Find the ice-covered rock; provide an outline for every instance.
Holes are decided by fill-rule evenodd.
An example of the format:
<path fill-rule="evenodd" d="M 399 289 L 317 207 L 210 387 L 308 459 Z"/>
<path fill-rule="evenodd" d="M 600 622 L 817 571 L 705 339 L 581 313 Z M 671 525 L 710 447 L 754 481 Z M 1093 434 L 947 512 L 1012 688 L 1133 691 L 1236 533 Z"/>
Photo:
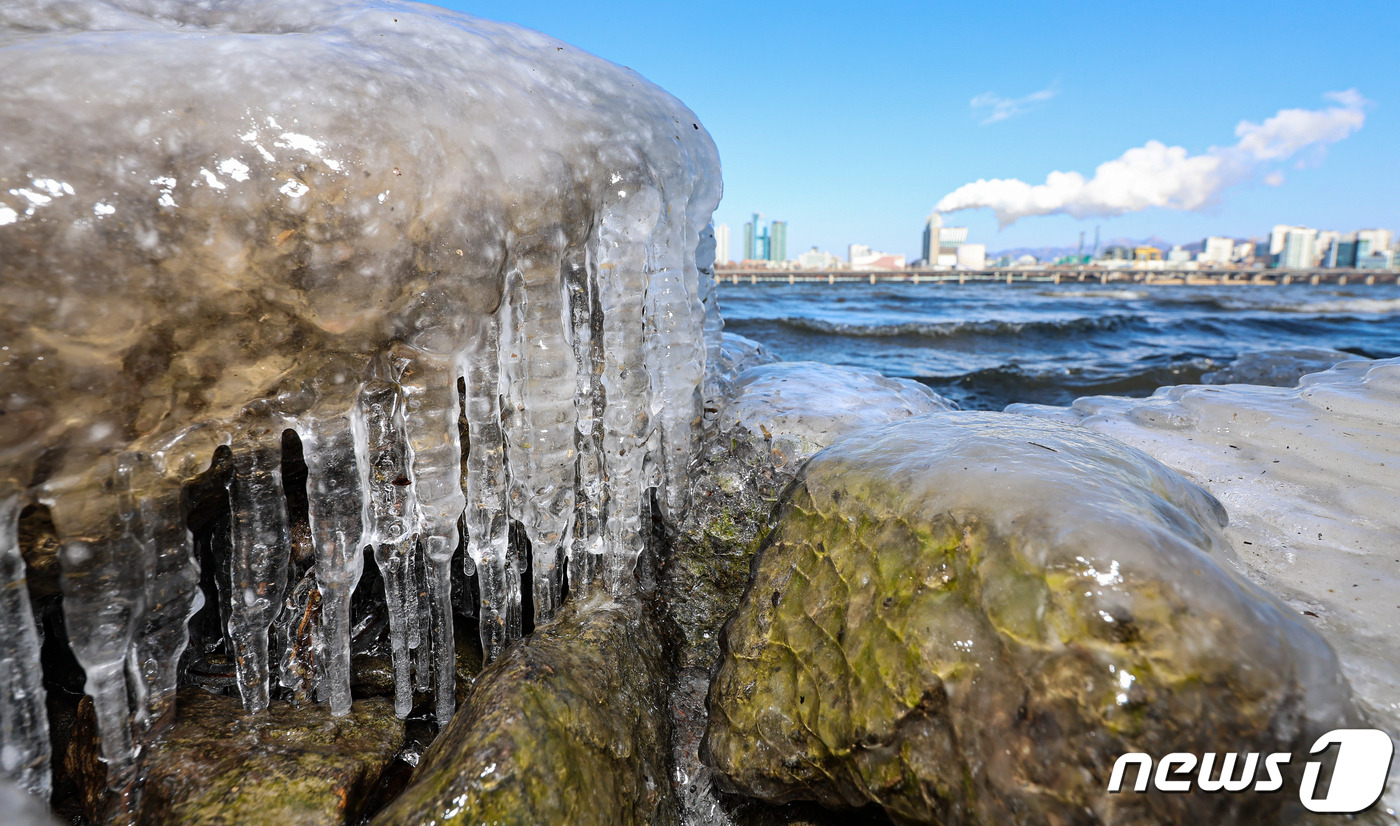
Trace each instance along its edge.
<path fill-rule="evenodd" d="M 757 443 L 765 443 L 773 464 L 778 468 L 794 466 L 849 432 L 867 426 L 889 422 L 924 413 L 956 409 L 956 405 L 925 386 L 909 379 L 891 378 L 865 368 L 841 367 L 812 362 L 781 362 L 751 366 L 738 374 L 729 390 L 731 399 L 721 408 L 719 420 L 720 431 Z"/>
<path fill-rule="evenodd" d="M 1093 397 L 1080 399 L 1067 409 L 1014 404 L 1008 411 L 1080 424 L 1142 450 L 1205 487 L 1225 505 L 1231 519 L 1226 535 L 1248 575 L 1291 605 L 1332 644 L 1358 697 L 1374 722 L 1400 737 L 1400 589 L 1400 358 L 1380 361 L 1352 360 L 1304 378 L 1292 389 L 1241 385 L 1164 387 L 1148 399 Z M 1400 810 L 1399 766 L 1383 803 Z"/>
<path fill-rule="evenodd" d="M 781 361 L 767 346 L 741 335 L 726 331 L 723 335 L 719 356 L 716 360 L 715 374 L 719 384 L 719 396 L 726 397 L 732 396 L 735 384 L 740 374 L 749 368 Z"/>
<path fill-rule="evenodd" d="M 1114 762 L 1125 752 L 1300 752 L 1325 731 L 1359 722 L 1333 652 L 1306 620 L 1233 570 L 1221 505 L 1204 490 L 1137 450 L 1083 428 L 1006 414 L 956 412 L 919 416 L 846 436 L 809 461 L 783 497 L 755 562 L 753 579 L 723 631 L 703 756 L 736 790 L 777 801 L 808 797 L 832 806 L 883 805 L 896 822 L 925 824 L 1274 822 L 1287 801 L 1281 794 L 1107 794 Z"/>
<path fill-rule="evenodd" d="M 1201 382 L 1210 385 L 1243 384 L 1284 387 L 1295 386 L 1303 375 L 1327 370 L 1340 362 L 1357 359 L 1355 355 L 1341 351 L 1314 347 L 1294 347 L 1294 348 L 1264 350 L 1244 353 L 1219 370 L 1203 374 Z"/>
<path fill-rule="evenodd" d="M 368 544 L 385 578 L 400 679 L 437 683 L 437 718 L 452 714 L 450 567 L 466 532 L 464 565 L 478 577 L 483 645 L 491 657 L 521 631 L 520 559 L 510 551 L 509 528 L 517 521 L 531 544 L 535 617 L 544 621 L 558 606 L 566 563 L 571 589 L 627 591 L 641 543 L 640 514 L 653 489 L 663 514 L 681 511 L 710 351 L 720 348 L 709 273 L 714 243 L 706 225 L 720 194 L 716 149 L 692 112 L 636 73 L 532 31 L 410 3 L 339 0 L 199 4 L 170 0 L 19 0 L 0 5 L 0 262 L 0 517 L 0 558 L 13 561 L 13 521 L 25 501 L 47 504 L 58 532 L 68 639 L 87 676 L 113 784 L 131 779 L 136 752 L 170 714 L 187 621 L 201 600 L 181 491 L 223 444 L 232 447 L 227 592 L 218 594 L 245 707 L 269 705 L 280 655 L 268 631 L 293 595 L 316 617 L 314 665 L 281 674 L 343 714 L 350 710 L 349 604 Z M 303 448 L 315 586 L 305 594 L 289 581 L 287 499 L 282 470 L 287 443 Z M 20 606 L 0 605 L 5 646 L 32 646 L 33 633 Z M 5 729 L 5 744 L 42 766 L 43 734 L 34 726 Z"/>
<path fill-rule="evenodd" d="M 738 603 L 749 577 L 753 553 L 774 503 L 806 458 L 842 438 L 865 428 L 920 414 L 952 409 L 953 405 L 917 382 L 883 377 L 874 371 L 805 362 L 777 362 L 762 345 L 725 333 L 724 375 L 730 375 L 718 412 L 719 427 L 708 436 L 695 466 L 690 507 L 671 540 L 661 573 L 661 591 L 680 633 L 678 659 L 682 669 L 671 702 L 676 715 L 677 788 L 687 826 L 721 826 L 764 821 L 759 813 L 738 811 L 735 802 L 720 799 L 711 782 L 711 771 L 699 761 L 698 748 L 705 721 L 704 700 L 711 666 L 718 655 L 719 626 Z"/>

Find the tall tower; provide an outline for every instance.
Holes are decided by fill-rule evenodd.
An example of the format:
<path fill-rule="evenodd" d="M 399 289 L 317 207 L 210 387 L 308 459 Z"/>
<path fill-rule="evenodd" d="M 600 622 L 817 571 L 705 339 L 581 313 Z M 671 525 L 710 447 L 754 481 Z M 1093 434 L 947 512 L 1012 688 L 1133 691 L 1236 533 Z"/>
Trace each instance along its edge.
<path fill-rule="evenodd" d="M 768 260 L 777 262 L 786 261 L 786 222 L 774 220 L 769 227 Z"/>
<path fill-rule="evenodd" d="M 923 232 L 922 251 L 923 266 L 928 267 L 937 263 L 940 246 L 939 239 L 939 234 L 942 227 L 942 214 L 934 210 L 928 218 Z"/>
<path fill-rule="evenodd" d="M 745 222 L 744 227 L 743 256 L 744 260 L 751 260 L 755 259 L 755 236 L 756 220 L 753 222 Z"/>

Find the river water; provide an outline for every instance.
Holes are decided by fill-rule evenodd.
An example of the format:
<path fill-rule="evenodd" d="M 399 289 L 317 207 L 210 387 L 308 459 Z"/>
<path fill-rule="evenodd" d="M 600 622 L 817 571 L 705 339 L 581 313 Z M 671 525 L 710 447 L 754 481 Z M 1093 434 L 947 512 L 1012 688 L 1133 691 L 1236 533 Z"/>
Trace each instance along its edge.
<path fill-rule="evenodd" d="M 1400 287 L 1393 285 L 1310 286 L 1229 286 L 1037 284 L 846 284 L 724 283 L 718 288 L 727 330 L 758 340 L 786 360 L 805 360 L 871 368 L 887 375 L 915 378 L 969 409 L 999 410 L 1014 402 L 1065 404 L 1080 396 L 1107 394 L 1145 397 L 1161 385 L 1193 383 L 1245 352 L 1322 346 L 1373 358 L 1400 357 Z"/>

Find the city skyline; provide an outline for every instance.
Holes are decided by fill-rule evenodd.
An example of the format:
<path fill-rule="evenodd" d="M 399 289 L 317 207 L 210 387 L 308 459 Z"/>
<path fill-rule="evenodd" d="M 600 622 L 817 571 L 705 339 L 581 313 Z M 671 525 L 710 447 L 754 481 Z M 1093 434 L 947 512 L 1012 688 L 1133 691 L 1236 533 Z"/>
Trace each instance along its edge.
<path fill-rule="evenodd" d="M 1239 123 L 1262 124 L 1286 110 L 1321 110 L 1333 105 L 1323 95 L 1356 89 L 1365 123 L 1337 142 L 1312 145 L 1191 212 L 1156 208 L 1109 218 L 1076 219 L 1067 215 L 1026 218 L 1001 231 L 991 209 L 961 212 L 956 220 L 991 249 L 1074 245 L 1080 232 L 1101 224 L 1104 237 L 1198 239 L 1209 235 L 1256 236 L 1278 222 L 1311 226 L 1400 228 L 1400 167 L 1391 159 L 1400 139 L 1400 55 L 1393 46 L 1400 5 L 1342 2 L 1329 5 L 1179 2 L 1166 7 L 1082 2 L 1065 9 L 1011 2 L 992 15 L 976 6 L 921 7 L 885 2 L 866 3 L 857 14 L 837 3 L 711 4 L 703 14 L 622 1 L 603 10 L 551 0 L 487 1 L 448 6 L 533 27 L 640 72 L 684 101 L 716 139 L 724 169 L 726 192 L 715 219 L 739 229 L 757 204 L 789 221 L 789 254 L 817 246 L 838 252 L 857 242 L 919 258 L 923 219 L 941 198 L 978 179 L 1042 183 L 1055 170 L 1091 177 L 1099 166 L 1154 141 L 1196 158 L 1240 143 Z M 929 61 L 930 37 L 938 43 L 937 60 Z"/>

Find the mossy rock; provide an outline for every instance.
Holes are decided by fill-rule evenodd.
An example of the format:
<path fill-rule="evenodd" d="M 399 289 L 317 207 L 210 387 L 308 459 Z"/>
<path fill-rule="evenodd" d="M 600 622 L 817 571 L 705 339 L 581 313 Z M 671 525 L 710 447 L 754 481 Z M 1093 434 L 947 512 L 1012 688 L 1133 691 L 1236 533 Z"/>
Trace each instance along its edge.
<path fill-rule="evenodd" d="M 754 565 L 754 578 L 720 637 L 722 654 L 709 696 L 710 719 L 702 756 L 730 790 L 777 802 L 812 798 L 831 808 L 880 803 L 896 822 L 952 824 L 1275 822 L 1286 795 L 1105 793 L 1113 764 L 1124 752 L 1304 752 L 1319 733 L 1358 722 L 1333 651 L 1297 615 L 1236 572 L 1222 534 L 1226 512 L 1213 497 L 1144 454 L 1082 428 L 1006 414 L 938 413 L 853 434 L 811 459 L 785 495 Z"/>
<path fill-rule="evenodd" d="M 517 642 L 479 675 L 469 700 L 425 754 L 408 788 L 371 822 L 376 826 L 495 824 L 557 824 L 627 826 L 676 823 L 678 816 L 671 780 L 666 692 L 668 660 L 653 619 L 635 597 L 616 602 L 599 595 L 569 600 L 553 621 L 537 628 L 530 638 Z"/>
<path fill-rule="evenodd" d="M 160 740 L 147 746 L 135 822 L 145 826 L 339 826 L 355 820 L 403 742 L 403 724 L 395 715 L 391 701 L 380 698 L 356 699 L 348 716 L 333 718 L 325 705 L 294 706 L 279 701 L 256 715 L 244 712 L 238 699 L 189 687 L 178 694 L 176 723 Z M 106 775 L 99 762 L 91 700 L 84 698 L 66 760 L 84 792 L 86 817 L 99 823 Z"/>

